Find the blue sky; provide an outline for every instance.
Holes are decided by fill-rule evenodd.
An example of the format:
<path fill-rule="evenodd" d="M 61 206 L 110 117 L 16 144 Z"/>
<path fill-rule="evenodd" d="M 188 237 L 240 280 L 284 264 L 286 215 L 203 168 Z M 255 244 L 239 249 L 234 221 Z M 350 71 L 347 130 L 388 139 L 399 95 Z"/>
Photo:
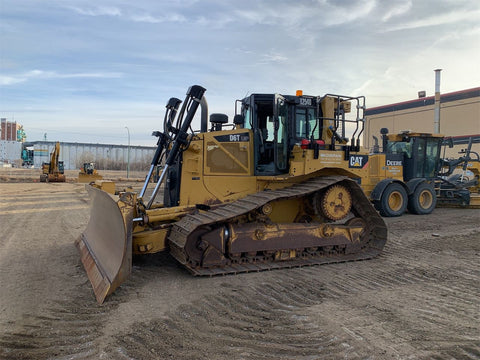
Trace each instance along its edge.
<path fill-rule="evenodd" d="M 48 140 L 118 144 L 127 144 L 127 125 L 133 145 L 155 145 L 152 130 L 161 130 L 166 102 L 172 96 L 183 99 L 189 85 L 198 84 L 205 87 L 210 112 L 223 112 L 233 117 L 235 100 L 255 92 L 293 94 L 298 88 L 311 95 L 333 93 L 347 95 L 366 95 L 368 107 L 414 99 L 419 90 L 426 90 L 428 96 L 434 93 L 434 69 L 442 68 L 442 93 L 480 86 L 480 2 L 469 0 L 337 0 L 296 1 L 286 0 L 181 0 L 160 1 L 154 0 L 103 0 L 91 1 L 69 0 L 0 0 L 0 117 L 23 124 L 28 141 L 42 140 L 46 132 Z"/>

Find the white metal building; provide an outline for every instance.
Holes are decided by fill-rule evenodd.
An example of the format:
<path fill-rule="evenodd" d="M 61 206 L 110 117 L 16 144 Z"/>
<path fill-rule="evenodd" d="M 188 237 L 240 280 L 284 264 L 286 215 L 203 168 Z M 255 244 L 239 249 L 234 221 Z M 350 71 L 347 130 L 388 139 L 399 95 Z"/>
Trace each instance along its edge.
<path fill-rule="evenodd" d="M 128 160 L 130 164 L 149 164 L 155 153 L 156 147 L 101 144 L 60 142 L 60 148 L 59 161 L 63 161 L 65 170 L 69 170 L 78 169 L 83 162 L 94 162 L 98 164 L 126 164 Z M 24 143 L 23 146 L 34 150 L 34 168 L 40 168 L 43 162 L 49 162 L 51 153 L 53 152 L 56 142 L 50 141 L 36 141 Z M 18 159 L 22 155 L 18 152 Z"/>
<path fill-rule="evenodd" d="M 12 141 L 0 140 L 0 163 L 9 164 L 14 164 L 17 160 L 21 159 L 22 143 L 16 141 Z"/>

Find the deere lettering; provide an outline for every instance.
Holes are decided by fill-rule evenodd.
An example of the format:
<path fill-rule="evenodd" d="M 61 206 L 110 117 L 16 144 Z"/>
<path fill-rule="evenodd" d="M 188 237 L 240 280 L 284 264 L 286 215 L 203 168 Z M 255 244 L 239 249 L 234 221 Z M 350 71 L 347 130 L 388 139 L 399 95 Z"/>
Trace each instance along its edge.
<path fill-rule="evenodd" d="M 386 162 L 386 166 L 402 166 L 403 164 L 401 160 L 388 160 L 387 158 Z"/>

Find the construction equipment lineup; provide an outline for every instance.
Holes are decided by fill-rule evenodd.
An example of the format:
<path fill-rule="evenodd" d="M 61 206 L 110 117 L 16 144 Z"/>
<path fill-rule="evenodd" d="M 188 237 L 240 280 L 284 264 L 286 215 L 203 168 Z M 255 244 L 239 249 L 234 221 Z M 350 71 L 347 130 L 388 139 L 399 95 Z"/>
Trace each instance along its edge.
<path fill-rule="evenodd" d="M 382 150 L 377 142 L 372 153 L 360 147 L 360 138 L 364 130 L 365 98 L 329 94 L 321 96 L 266 94 L 253 94 L 236 102 L 233 123 L 229 124 L 227 115 L 214 113 L 209 116 L 204 87 L 194 85 L 188 89 L 185 101 L 173 97 L 167 102 L 162 131 L 152 132 L 157 139 L 157 148 L 140 193 L 118 190 L 115 195 L 103 190 L 101 180 L 86 185 L 91 201 L 91 215 L 86 229 L 76 243 L 98 302 L 102 303 L 132 272 L 132 256 L 167 251 L 194 275 L 231 274 L 374 258 L 381 252 L 387 240 L 387 227 L 382 217 L 399 216 L 406 211 L 421 215 L 430 214 L 437 205 L 480 206 L 479 186 L 480 158 L 471 148 L 471 140 L 461 158 L 453 160 L 441 159 L 441 152 L 445 139 L 442 135 L 411 132 L 388 134 L 388 128 L 381 131 Z M 193 131 L 190 124 L 200 107 L 201 131 Z M 84 167 L 82 178 L 95 175 L 93 165 Z M 345 137 L 347 126 L 354 129 L 350 138 Z M 163 185 L 163 201 L 157 201 L 157 195 Z M 160 166 L 161 174 L 153 175 Z"/>

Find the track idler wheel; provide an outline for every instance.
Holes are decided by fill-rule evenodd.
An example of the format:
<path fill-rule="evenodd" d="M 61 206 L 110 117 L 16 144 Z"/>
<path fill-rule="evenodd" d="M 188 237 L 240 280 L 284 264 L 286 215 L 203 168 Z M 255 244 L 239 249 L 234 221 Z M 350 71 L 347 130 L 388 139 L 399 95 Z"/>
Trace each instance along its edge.
<path fill-rule="evenodd" d="M 315 205 L 317 212 L 321 214 L 328 219 L 335 221 L 343 219 L 348 215 L 352 207 L 352 197 L 349 190 L 345 186 L 336 184 L 331 186 L 321 195 L 316 197 Z"/>

